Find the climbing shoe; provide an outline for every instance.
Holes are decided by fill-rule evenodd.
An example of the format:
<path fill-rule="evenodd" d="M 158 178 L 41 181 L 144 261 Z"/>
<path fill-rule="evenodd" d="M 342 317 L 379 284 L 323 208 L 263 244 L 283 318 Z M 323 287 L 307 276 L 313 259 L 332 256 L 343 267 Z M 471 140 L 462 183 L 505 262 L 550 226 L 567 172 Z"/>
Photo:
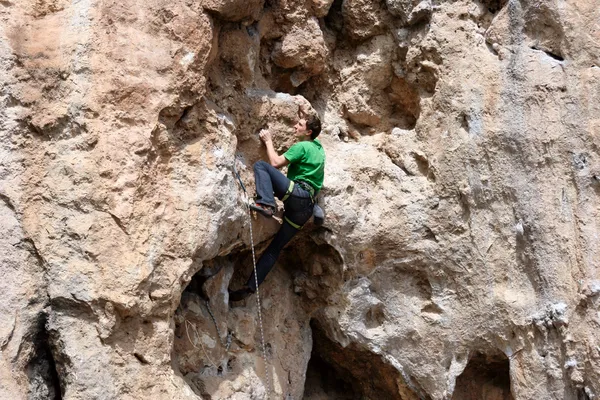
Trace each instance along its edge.
<path fill-rule="evenodd" d="M 249 205 L 250 209 L 259 213 L 269 218 L 274 216 L 274 207 L 254 202 L 250 202 Z"/>
<path fill-rule="evenodd" d="M 229 299 L 230 303 L 231 301 L 236 302 L 241 301 L 248 297 L 255 292 L 248 287 L 249 286 L 245 286 L 241 289 L 233 291 L 229 291 Z"/>

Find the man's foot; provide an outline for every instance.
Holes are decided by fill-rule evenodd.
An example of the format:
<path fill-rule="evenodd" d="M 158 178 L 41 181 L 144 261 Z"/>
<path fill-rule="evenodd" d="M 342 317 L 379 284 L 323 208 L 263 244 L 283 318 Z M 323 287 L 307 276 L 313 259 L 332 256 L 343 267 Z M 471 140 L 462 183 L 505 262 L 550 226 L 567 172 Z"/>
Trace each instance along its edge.
<path fill-rule="evenodd" d="M 236 302 L 241 301 L 248 297 L 255 292 L 248 287 L 249 286 L 245 286 L 241 289 L 233 291 L 229 291 L 229 299 L 230 303 L 231 301 Z"/>
<path fill-rule="evenodd" d="M 249 204 L 250 209 L 259 213 L 269 218 L 273 216 L 275 212 L 275 208 L 274 207 L 258 203 L 251 201 Z"/>

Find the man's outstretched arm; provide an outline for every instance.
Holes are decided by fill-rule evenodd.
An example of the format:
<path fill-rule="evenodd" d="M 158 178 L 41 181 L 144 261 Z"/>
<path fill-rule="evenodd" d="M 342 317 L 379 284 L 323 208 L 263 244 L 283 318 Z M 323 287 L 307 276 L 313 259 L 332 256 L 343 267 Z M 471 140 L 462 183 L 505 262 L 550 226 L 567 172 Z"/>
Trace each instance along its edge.
<path fill-rule="evenodd" d="M 277 154 L 274 148 L 270 131 L 266 130 L 262 130 L 259 134 L 260 138 L 265 144 L 269 161 L 272 166 L 276 168 L 280 168 L 289 164 L 289 161 L 282 155 Z"/>

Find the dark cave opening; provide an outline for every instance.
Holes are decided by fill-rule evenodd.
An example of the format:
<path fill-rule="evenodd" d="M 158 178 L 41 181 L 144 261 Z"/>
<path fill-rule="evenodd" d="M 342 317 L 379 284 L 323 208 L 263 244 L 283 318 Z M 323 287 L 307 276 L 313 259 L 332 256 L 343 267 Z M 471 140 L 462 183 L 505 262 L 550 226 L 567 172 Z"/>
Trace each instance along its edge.
<path fill-rule="evenodd" d="M 360 399 L 360 394 L 355 393 L 351 382 L 347 376 L 340 376 L 334 368 L 328 362 L 324 360 L 313 350 L 307 369 L 304 397 L 302 397 L 306 400 L 331 399 L 348 400 Z"/>
<path fill-rule="evenodd" d="M 456 380 L 456 385 L 452 400 L 515 400 L 511 393 L 510 370 L 509 360 L 503 353 L 497 353 L 489 355 L 477 352 L 470 359 L 464 371 Z"/>
<path fill-rule="evenodd" d="M 47 318 L 47 314 L 42 314 L 38 323 L 38 331 L 33 341 L 34 347 L 34 355 L 27 367 L 26 373 L 29 379 L 29 387 L 28 400 L 62 400 L 63 395 L 63 391 L 61 387 L 60 379 L 50 341 L 50 335 L 46 328 Z"/>
<path fill-rule="evenodd" d="M 304 298 L 303 302 L 305 309 L 309 312 L 316 310 L 326 305 L 328 296 L 336 290 L 343 282 L 343 259 L 337 250 L 323 239 L 327 229 L 323 227 L 317 227 L 310 221 L 303 229 L 281 253 L 278 262 L 292 277 L 294 286 L 293 291 Z"/>
<path fill-rule="evenodd" d="M 173 367 L 183 378 L 195 394 L 209 400 L 212 393 L 216 392 L 223 379 L 228 379 L 240 372 L 234 356 L 227 350 L 232 341 L 240 345 L 233 336 L 228 324 L 228 306 L 224 297 L 228 286 L 238 273 L 238 266 L 246 264 L 251 252 L 244 250 L 202 261 L 196 260 L 197 265 L 191 267 L 197 270 L 182 293 L 179 305 L 174 316 L 174 339 L 172 353 Z M 237 281 L 241 281 L 245 268 L 241 268 Z M 137 358 L 141 363 L 145 360 Z"/>
<path fill-rule="evenodd" d="M 219 273 L 224 266 L 231 261 L 231 256 L 225 256 L 223 257 L 218 257 L 214 259 L 203 262 L 201 267 L 194 275 L 182 293 L 182 298 L 186 293 L 198 295 L 203 300 L 208 299 L 203 287 L 205 282 L 211 277 Z"/>
<path fill-rule="evenodd" d="M 482 0 L 481 3 L 485 5 L 490 13 L 495 14 L 507 5 L 508 0 Z"/>
<path fill-rule="evenodd" d="M 304 396 L 305 400 L 337 399 L 344 400 L 379 399 L 395 399 L 399 400 L 418 397 L 413 391 L 406 386 L 399 372 L 378 355 L 352 344 L 345 348 L 328 338 L 324 331 L 316 320 L 312 320 L 311 325 L 313 336 L 313 348 L 307 370 Z"/>
<path fill-rule="evenodd" d="M 328 14 L 324 18 L 324 22 L 326 27 L 332 31 L 337 35 L 342 33 L 344 24 L 343 19 L 342 8 L 343 0 L 334 0 L 330 8 Z"/>
<path fill-rule="evenodd" d="M 211 259 L 202 261 L 201 265 L 196 265 L 197 271 L 192 278 L 183 291 L 182 296 L 189 294 L 197 295 L 202 300 L 208 300 L 210 293 L 206 293 L 205 283 L 210 279 L 220 273 L 223 268 L 232 267 L 233 273 L 229 283 L 229 288 L 233 290 L 238 288 L 244 285 L 252 272 L 252 255 L 251 251 L 246 249 L 242 250 L 237 249 L 228 254 Z M 256 245 L 256 256 L 259 257 L 263 250 L 270 240 Z"/>

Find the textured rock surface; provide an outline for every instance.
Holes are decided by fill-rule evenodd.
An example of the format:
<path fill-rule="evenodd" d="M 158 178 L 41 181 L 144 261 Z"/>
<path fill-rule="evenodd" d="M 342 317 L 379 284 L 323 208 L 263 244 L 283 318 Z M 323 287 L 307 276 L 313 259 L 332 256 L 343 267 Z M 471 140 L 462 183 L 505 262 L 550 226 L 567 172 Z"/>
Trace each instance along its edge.
<path fill-rule="evenodd" d="M 0 399 L 247 399 L 270 398 L 527 399 L 598 399 L 600 395 L 599 301 L 600 235 L 600 5 L 597 0 L 371 1 L 356 0 L 272 1 L 124 1 L 0 0 L 0 299 Z M 266 126 L 275 131 L 275 147 L 282 152 L 293 143 L 292 128 L 299 106 L 309 101 L 325 122 L 322 140 L 327 153 L 326 179 L 320 202 L 328 215 L 324 227 L 306 226 L 285 252 L 261 288 L 267 366 L 263 363 L 256 298 L 230 305 L 226 288 L 240 286 L 252 270 L 249 223 L 231 167 L 236 163 L 246 187 L 252 188 L 251 165 L 266 155 L 255 132 Z M 259 254 L 277 229 L 277 222 L 252 219 L 253 237 Z"/>

